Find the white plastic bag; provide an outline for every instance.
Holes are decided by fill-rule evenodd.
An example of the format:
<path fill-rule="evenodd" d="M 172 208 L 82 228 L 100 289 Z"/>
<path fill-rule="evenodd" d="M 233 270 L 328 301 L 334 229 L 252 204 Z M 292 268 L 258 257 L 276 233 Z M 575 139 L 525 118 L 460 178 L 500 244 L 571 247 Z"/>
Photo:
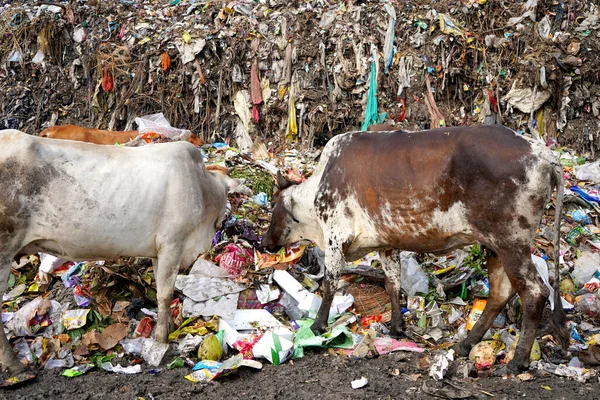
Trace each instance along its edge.
<path fill-rule="evenodd" d="M 591 181 L 595 183 L 600 183 L 600 160 L 595 162 L 589 163 L 579 166 L 575 166 L 576 178 L 579 180 Z"/>
<path fill-rule="evenodd" d="M 14 336 L 29 336 L 34 335 L 28 322 L 35 316 L 36 310 L 40 316 L 49 313 L 53 324 L 45 329 L 58 334 L 62 332 L 62 326 L 55 326 L 58 325 L 62 325 L 62 312 L 62 308 L 61 304 L 54 300 L 45 299 L 40 296 L 26 304 L 14 314 L 12 319 L 5 326 L 12 332 Z M 56 316 L 56 320 L 52 318 Z"/>
<path fill-rule="evenodd" d="M 174 140 L 184 140 L 191 136 L 191 131 L 184 129 L 173 128 L 162 113 L 158 113 L 135 118 L 135 121 L 138 126 L 138 130 L 139 134 L 149 133 L 152 132 L 160 134 Z"/>
<path fill-rule="evenodd" d="M 429 289 L 429 283 L 426 275 L 414 256 L 414 253 L 408 252 L 402 252 L 400 257 L 401 269 L 401 287 L 409 296 L 413 296 L 417 293 L 427 293 Z"/>
<path fill-rule="evenodd" d="M 577 280 L 578 284 L 582 285 L 589 281 L 597 270 L 600 269 L 600 255 L 588 251 L 584 251 L 582 255 L 578 258 L 575 261 L 574 269 L 572 273 L 573 277 Z"/>
<path fill-rule="evenodd" d="M 142 357 L 148 364 L 154 367 L 158 367 L 162 359 L 169 348 L 169 344 L 158 342 L 150 338 L 145 340 L 142 344 L 142 352 L 141 350 Z"/>

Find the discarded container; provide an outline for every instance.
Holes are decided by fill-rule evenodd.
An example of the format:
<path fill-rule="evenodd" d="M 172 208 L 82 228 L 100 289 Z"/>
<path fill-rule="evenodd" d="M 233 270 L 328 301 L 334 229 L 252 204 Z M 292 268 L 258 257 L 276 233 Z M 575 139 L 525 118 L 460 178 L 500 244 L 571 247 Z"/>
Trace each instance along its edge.
<path fill-rule="evenodd" d="M 467 320 L 466 330 L 471 330 L 482 315 L 484 310 L 487 303 L 487 299 L 475 299 Z"/>

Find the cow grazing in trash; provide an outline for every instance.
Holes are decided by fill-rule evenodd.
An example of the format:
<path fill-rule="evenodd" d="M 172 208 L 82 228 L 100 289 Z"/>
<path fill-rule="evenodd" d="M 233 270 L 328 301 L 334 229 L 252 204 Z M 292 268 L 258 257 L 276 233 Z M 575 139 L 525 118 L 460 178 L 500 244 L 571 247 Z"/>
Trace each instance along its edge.
<path fill-rule="evenodd" d="M 215 169 L 210 172 L 205 169 L 201 152 L 187 142 L 175 142 L 133 148 L 112 146 L 99 146 L 87 143 L 53 140 L 31 136 L 15 130 L 0 131 L 0 181 L 3 185 L 0 194 L 0 296 L 6 291 L 11 261 L 25 254 L 44 252 L 73 260 L 102 260 L 124 256 L 152 258 L 157 287 L 158 317 L 155 339 L 166 343 L 170 320 L 169 305 L 173 295 L 175 280 L 180 266 L 188 266 L 202 253 L 209 249 L 216 230 L 224 217 L 228 190 L 240 183 Z M 0 334 L 0 359 L 3 367 L 17 373 L 23 366 L 14 355 L 5 335 Z"/>
<path fill-rule="evenodd" d="M 439 253 L 478 243 L 487 249 L 490 292 L 484 313 L 466 339 L 455 347 L 459 354 L 466 355 L 474 344 L 478 343 L 508 301 L 518 292 L 524 308 L 521 335 L 515 356 L 508 366 L 509 371 L 519 371 L 527 366 L 536 331 L 549 291 L 542 283 L 531 260 L 531 250 L 545 205 L 557 187 L 555 243 L 555 260 L 559 255 L 559 224 L 562 207 L 564 186 L 561 167 L 551 151 L 538 142 L 528 140 L 501 126 L 443 128 L 417 132 L 351 132 L 333 137 L 324 148 L 319 166 L 313 175 L 301 184 L 292 184 L 278 175 L 279 191 L 276 196 L 271 225 L 261 243 L 269 250 L 303 239 L 314 240 L 325 252 L 326 273 L 323 285 L 323 301 L 313 327 L 313 331 L 323 331 L 338 279 L 346 261 L 357 259 L 371 251 L 379 250 L 392 303 L 392 334 L 399 335 L 403 327 L 400 300 L 400 266 L 393 256 L 398 249 L 418 252 Z M 558 293 L 558 267 L 557 272 L 553 326 L 562 345 L 568 341 L 568 332 L 564 324 L 565 316 Z"/>
<path fill-rule="evenodd" d="M 65 125 L 53 126 L 40 131 L 39 137 L 46 137 L 54 139 L 71 140 L 79 141 L 103 145 L 114 145 L 116 142 L 121 144 L 126 143 L 140 135 L 137 130 L 127 131 L 109 131 L 78 126 L 69 124 Z M 193 133 L 187 140 L 197 147 L 204 145 L 204 141 Z"/>

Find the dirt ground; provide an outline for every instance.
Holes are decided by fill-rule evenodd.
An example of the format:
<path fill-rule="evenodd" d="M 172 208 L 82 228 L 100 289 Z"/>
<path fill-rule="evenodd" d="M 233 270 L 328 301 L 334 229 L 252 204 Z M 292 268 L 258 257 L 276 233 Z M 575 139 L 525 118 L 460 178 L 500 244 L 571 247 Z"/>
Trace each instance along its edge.
<path fill-rule="evenodd" d="M 599 384 L 597 378 L 586 383 L 582 383 L 531 371 L 535 378 L 528 382 L 492 377 L 486 377 L 449 380 L 455 387 L 438 383 L 427 376 L 427 370 L 417 370 L 417 354 L 395 353 L 372 359 L 351 359 L 324 352 L 309 352 L 304 358 L 278 366 L 265 364 L 262 371 L 244 368 L 207 385 L 192 383 L 183 378 L 189 369 L 162 370 L 159 374 L 118 375 L 95 370 L 77 378 L 67 378 L 60 375 L 60 370 L 40 370 L 36 380 L 19 388 L 0 390 L 0 399 L 30 400 L 37 399 L 162 399 L 210 398 L 215 399 L 290 399 L 297 400 L 318 398 L 331 399 L 427 399 L 446 396 L 436 396 L 436 389 L 442 386 L 452 398 L 501 399 L 516 399 L 522 397 L 530 399 L 598 399 Z M 351 389 L 351 381 L 365 376 L 370 383 L 365 387 L 357 390 Z M 409 379 L 420 373 L 421 377 L 414 382 Z"/>

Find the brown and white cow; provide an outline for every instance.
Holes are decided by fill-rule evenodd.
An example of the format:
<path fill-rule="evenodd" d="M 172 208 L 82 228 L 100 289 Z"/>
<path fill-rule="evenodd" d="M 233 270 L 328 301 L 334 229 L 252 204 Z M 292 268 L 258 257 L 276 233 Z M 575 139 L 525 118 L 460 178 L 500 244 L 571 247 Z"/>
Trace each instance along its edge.
<path fill-rule="evenodd" d="M 403 328 L 400 300 L 400 266 L 390 255 L 396 249 L 420 252 L 441 253 L 476 243 L 483 245 L 490 253 L 487 263 L 490 283 L 490 293 L 484 313 L 466 339 L 456 347 L 459 354 L 464 355 L 481 339 L 505 304 L 518 292 L 524 307 L 521 336 L 515 356 L 507 367 L 514 373 L 527 367 L 531 347 L 549 290 L 542 284 L 531 259 L 531 251 L 544 208 L 556 186 L 557 190 L 556 227 L 554 249 L 558 261 L 559 229 L 564 187 L 561 167 L 551 151 L 538 142 L 530 141 L 503 126 L 443 128 L 418 132 L 351 132 L 334 137 L 326 145 L 316 172 L 302 184 L 294 185 L 278 176 L 279 191 L 276 197 L 271 225 L 262 242 L 268 250 L 304 239 L 315 241 L 325 252 L 326 273 L 323 286 L 323 303 L 312 329 L 320 332 L 325 326 L 336 283 L 347 260 L 354 260 L 373 250 L 379 250 L 393 307 L 391 333 L 398 336 Z M 568 339 L 562 304 L 555 289 L 554 326 L 563 345 Z"/>
<path fill-rule="evenodd" d="M 0 131 L 0 181 L 2 185 L 0 192 L 0 298 L 5 291 L 12 261 L 22 255 L 43 252 L 71 260 L 105 260 L 124 256 L 152 258 L 157 287 L 158 319 L 155 338 L 166 343 L 170 318 L 169 305 L 173 295 L 175 280 L 180 267 L 188 266 L 202 253 L 209 249 L 216 229 L 224 217 L 228 189 L 235 187 L 239 182 L 228 177 L 225 170 L 216 168 L 207 171 L 200 151 L 185 141 L 137 147 L 101 146 L 73 141 L 41 138 L 13 130 Z M 5 370 L 18 371 L 24 367 L 16 358 L 5 335 L 0 320 L 0 362 Z"/>

